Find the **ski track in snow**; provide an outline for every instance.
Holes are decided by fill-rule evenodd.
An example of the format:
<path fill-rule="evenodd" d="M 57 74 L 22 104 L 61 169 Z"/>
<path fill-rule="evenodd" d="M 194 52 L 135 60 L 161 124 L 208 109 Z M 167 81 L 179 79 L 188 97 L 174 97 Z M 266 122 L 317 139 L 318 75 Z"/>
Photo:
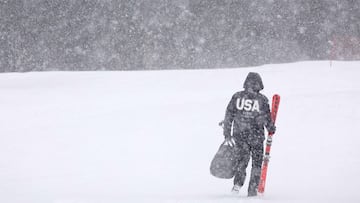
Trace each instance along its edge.
<path fill-rule="evenodd" d="M 178 202 L 230 203 L 237 202 L 325 202 L 360 202 L 360 196 L 357 192 L 360 176 L 356 175 L 360 171 L 359 148 L 360 139 L 357 132 L 357 125 L 360 120 L 360 81 L 360 62 L 334 62 L 330 68 L 329 61 L 266 65 L 259 67 L 233 69 L 112 72 L 44 72 L 0 74 L 0 203 L 53 203 Z M 282 97 L 277 120 L 277 131 L 274 137 L 265 195 L 261 197 L 246 198 L 248 178 L 239 197 L 229 195 L 233 180 L 223 180 L 212 177 L 209 172 L 209 163 L 223 139 L 221 128 L 217 124 L 224 116 L 226 106 L 233 94 L 241 89 L 246 76 L 249 71 L 260 72 L 265 86 L 263 93 L 270 99 L 276 92 Z"/>

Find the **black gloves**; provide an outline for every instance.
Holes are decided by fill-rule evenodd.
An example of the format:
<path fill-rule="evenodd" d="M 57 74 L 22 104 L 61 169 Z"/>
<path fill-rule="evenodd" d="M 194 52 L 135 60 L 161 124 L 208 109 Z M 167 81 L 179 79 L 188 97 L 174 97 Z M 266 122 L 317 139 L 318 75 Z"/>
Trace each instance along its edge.
<path fill-rule="evenodd" d="M 276 130 L 276 126 L 273 124 L 272 124 L 268 126 L 267 129 L 267 130 L 270 134 L 274 134 Z"/>

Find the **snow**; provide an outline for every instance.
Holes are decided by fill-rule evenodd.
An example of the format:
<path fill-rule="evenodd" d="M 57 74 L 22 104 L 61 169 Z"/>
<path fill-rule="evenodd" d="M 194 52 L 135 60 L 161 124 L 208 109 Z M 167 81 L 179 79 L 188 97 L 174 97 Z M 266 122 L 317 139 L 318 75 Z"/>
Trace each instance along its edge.
<path fill-rule="evenodd" d="M 360 180 L 359 139 L 357 126 L 360 120 L 360 84 L 358 80 L 360 62 L 333 62 L 331 66 L 327 61 L 267 65 L 259 67 L 235 69 L 108 72 L 52 72 L 8 73 L 0 75 L 0 203 L 53 203 L 178 202 L 219 202 L 223 203 L 244 202 L 265 202 L 269 203 L 288 202 L 360 202 L 360 196 L 357 192 Z M 247 184 L 242 189 L 240 197 L 229 195 L 233 180 L 223 180 L 210 176 L 209 163 L 223 139 L 221 128 L 217 124 L 224 116 L 226 106 L 234 92 L 241 90 L 244 79 L 250 70 L 261 73 L 265 87 L 263 93 L 270 98 L 275 92 L 282 96 L 277 122 L 277 131 L 274 137 L 265 196 L 253 198 L 246 198 Z"/>

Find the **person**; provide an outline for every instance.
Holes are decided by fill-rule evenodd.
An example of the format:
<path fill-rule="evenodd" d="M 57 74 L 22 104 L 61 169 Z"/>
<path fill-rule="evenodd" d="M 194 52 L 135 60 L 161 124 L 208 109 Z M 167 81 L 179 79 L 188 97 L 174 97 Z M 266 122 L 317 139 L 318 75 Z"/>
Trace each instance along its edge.
<path fill-rule="evenodd" d="M 263 158 L 265 134 L 264 133 L 264 126 L 269 133 L 275 133 L 276 128 L 271 119 L 269 100 L 262 94 L 259 92 L 264 88 L 262 80 L 259 74 L 251 71 L 247 76 L 243 85 L 244 90 L 236 93 L 232 97 L 227 107 L 224 122 L 224 132 L 225 140 L 235 142 L 236 166 L 234 180 L 233 179 L 234 185 L 231 193 L 238 194 L 245 181 L 246 175 L 246 170 L 251 156 L 252 162 L 251 174 L 248 189 L 248 196 L 256 196 L 261 174 L 261 170 Z"/>

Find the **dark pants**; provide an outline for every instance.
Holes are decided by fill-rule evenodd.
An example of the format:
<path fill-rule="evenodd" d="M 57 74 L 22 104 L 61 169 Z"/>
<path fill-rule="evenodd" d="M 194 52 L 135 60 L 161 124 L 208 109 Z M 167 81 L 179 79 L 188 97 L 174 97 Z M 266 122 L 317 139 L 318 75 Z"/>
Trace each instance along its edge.
<path fill-rule="evenodd" d="M 251 156 L 252 159 L 252 166 L 250 180 L 248 190 L 248 194 L 251 195 L 256 195 L 260 179 L 263 156 L 264 147 L 262 141 L 261 143 L 253 144 L 248 144 L 248 143 L 244 141 L 239 141 L 241 142 L 237 142 L 237 148 L 236 152 L 237 156 L 237 169 L 235 174 L 234 183 L 235 184 L 243 187 L 246 176 L 246 169 Z"/>

